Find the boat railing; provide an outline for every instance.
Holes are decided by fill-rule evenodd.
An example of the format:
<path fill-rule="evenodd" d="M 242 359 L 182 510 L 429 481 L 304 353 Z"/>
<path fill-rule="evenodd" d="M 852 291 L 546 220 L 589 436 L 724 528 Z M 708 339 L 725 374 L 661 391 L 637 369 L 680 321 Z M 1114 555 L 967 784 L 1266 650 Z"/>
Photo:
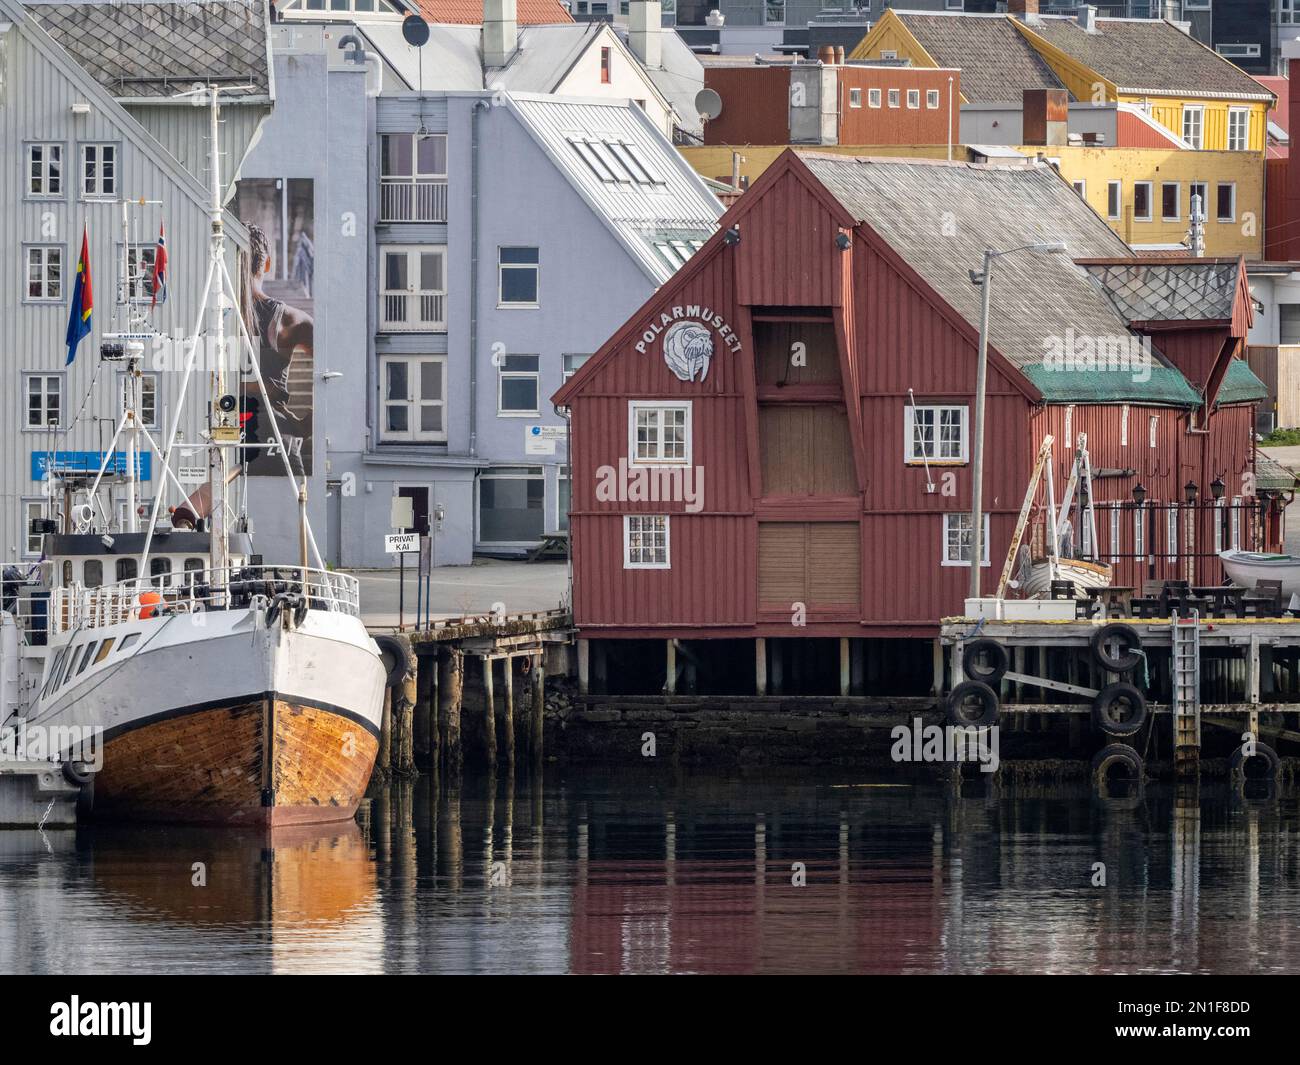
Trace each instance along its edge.
<path fill-rule="evenodd" d="M 353 576 L 325 570 L 284 566 L 238 566 L 223 570 L 187 573 L 174 583 L 163 577 L 138 578 L 89 589 L 79 584 L 57 588 L 51 593 L 48 614 L 51 632 L 107 627 L 134 619 L 213 610 L 244 609 L 258 601 L 270 604 L 277 602 L 360 616 L 359 581 Z"/>

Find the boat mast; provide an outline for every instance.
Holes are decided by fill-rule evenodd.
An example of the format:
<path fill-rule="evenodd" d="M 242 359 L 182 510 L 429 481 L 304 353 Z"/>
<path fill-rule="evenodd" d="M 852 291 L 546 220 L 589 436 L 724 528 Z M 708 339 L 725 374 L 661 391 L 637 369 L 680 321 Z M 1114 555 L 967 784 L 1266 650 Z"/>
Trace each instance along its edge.
<path fill-rule="evenodd" d="M 217 405 L 226 394 L 225 380 L 224 295 L 216 272 L 224 265 L 225 245 L 223 222 L 219 142 L 219 87 L 214 84 L 208 87 L 210 102 L 209 126 L 210 232 L 210 255 L 217 292 L 209 295 L 208 305 L 210 349 L 214 354 L 214 367 L 208 413 L 209 438 L 209 480 L 211 496 L 210 560 L 211 582 L 217 588 L 224 587 L 229 560 L 228 534 L 226 508 L 227 496 L 227 453 L 222 441 L 226 418 Z"/>

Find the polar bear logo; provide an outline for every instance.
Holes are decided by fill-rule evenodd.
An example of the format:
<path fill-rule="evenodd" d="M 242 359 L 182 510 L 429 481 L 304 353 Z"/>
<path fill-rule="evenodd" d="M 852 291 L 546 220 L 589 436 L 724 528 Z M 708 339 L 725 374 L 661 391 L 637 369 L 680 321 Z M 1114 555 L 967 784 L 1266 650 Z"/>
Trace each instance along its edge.
<path fill-rule="evenodd" d="M 666 332 L 663 341 L 663 353 L 666 364 L 681 381 L 695 381 L 698 372 L 698 380 L 703 381 L 707 376 L 713 352 L 713 340 L 710 331 L 698 322 L 684 321 L 673 324 Z"/>

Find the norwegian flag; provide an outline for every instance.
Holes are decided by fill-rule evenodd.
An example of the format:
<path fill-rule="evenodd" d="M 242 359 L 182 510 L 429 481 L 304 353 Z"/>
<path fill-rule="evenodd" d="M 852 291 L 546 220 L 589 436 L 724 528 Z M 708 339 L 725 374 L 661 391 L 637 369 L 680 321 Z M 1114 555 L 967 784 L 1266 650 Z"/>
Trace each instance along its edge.
<path fill-rule="evenodd" d="M 160 223 L 160 231 L 157 243 L 153 265 L 151 284 L 152 293 L 151 308 L 155 307 L 161 291 L 165 300 L 166 284 L 167 254 L 166 249 L 164 227 Z"/>

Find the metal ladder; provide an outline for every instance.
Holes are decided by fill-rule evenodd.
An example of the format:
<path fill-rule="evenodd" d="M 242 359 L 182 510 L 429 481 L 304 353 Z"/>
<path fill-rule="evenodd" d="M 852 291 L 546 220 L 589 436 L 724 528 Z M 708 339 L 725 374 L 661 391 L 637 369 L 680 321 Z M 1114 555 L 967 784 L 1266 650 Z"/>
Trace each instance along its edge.
<path fill-rule="evenodd" d="M 1171 612 L 1171 683 L 1172 687 L 1171 706 L 1174 717 L 1174 758 L 1176 767 L 1198 761 L 1200 742 L 1200 708 L 1199 611 L 1193 610 L 1188 618 L 1180 618 L 1177 611 Z"/>

